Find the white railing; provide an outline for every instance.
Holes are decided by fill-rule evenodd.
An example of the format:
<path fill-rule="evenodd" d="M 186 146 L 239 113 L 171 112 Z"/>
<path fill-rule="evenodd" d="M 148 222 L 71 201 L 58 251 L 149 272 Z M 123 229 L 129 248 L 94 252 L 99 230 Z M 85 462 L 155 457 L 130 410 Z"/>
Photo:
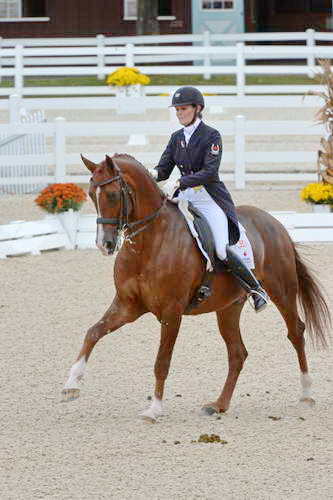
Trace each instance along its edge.
<path fill-rule="evenodd" d="M 129 43 L 142 45 L 161 44 L 167 44 L 195 43 L 211 45 L 211 44 L 222 43 L 234 44 L 238 42 L 248 42 L 252 43 L 261 42 L 293 42 L 297 41 L 312 47 L 318 41 L 333 42 L 333 32 L 318 32 L 310 28 L 303 32 L 283 32 L 247 33 L 215 34 L 208 31 L 200 34 L 186 34 L 123 36 L 116 36 L 108 37 L 99 33 L 96 37 L 34 38 L 0 38 L 0 44 L 4 47 L 13 47 L 19 44 L 28 47 L 42 47 L 95 46 L 125 45 Z"/>
<path fill-rule="evenodd" d="M 66 227 L 60 215 L 50 215 L 41 220 L 28 222 L 24 221 L 16 221 L 0 226 L 0 259 L 4 259 L 8 256 L 14 256 L 27 254 L 38 255 L 43 251 L 57 249 L 79 249 L 96 248 L 96 214 L 87 214 L 75 213 L 75 224 Z M 323 214 L 287 212 L 270 212 L 285 226 L 294 242 L 311 243 L 333 243 L 333 213 Z"/>
<path fill-rule="evenodd" d="M 46 146 L 44 134 L 28 134 L 16 133 L 11 135 L 5 134 L 0 134 L 0 157 L 5 157 L 9 155 L 15 155 L 19 158 L 23 155 L 43 155 L 46 151 Z M 48 175 L 48 166 L 37 162 L 29 165 L 16 164 L 18 165 L 4 164 L 2 162 L 0 168 L 0 178 L 5 178 L 7 179 L 21 177 L 32 179 L 37 176 Z M 29 111 L 19 106 L 19 100 L 13 96 L 10 100 L 9 116 L 11 124 L 25 124 L 40 123 L 45 121 L 44 110 L 39 110 Z M 6 186 L 6 193 L 15 194 L 23 194 L 29 192 L 36 192 L 45 186 L 31 180 L 27 183 L 18 184 L 14 182 Z"/>
<path fill-rule="evenodd" d="M 215 86 L 196 86 L 204 94 L 205 98 L 206 110 L 211 113 L 223 113 L 224 109 L 236 109 L 261 108 L 273 109 L 288 108 L 320 108 L 322 104 L 320 99 L 316 96 L 294 95 L 262 95 L 230 96 L 222 95 L 221 87 Z M 84 111 L 95 110 L 119 110 L 119 100 L 113 96 L 81 97 L 21 98 L 14 94 L 8 99 L 0 99 L 0 110 L 8 110 L 10 114 L 12 109 L 21 106 L 28 110 L 80 110 Z M 171 94 L 167 96 L 155 95 L 149 95 L 139 98 L 140 103 L 140 108 L 147 109 L 168 109 L 171 101 L 171 95 L 176 89 L 176 87 L 153 86 L 149 91 L 158 94 Z M 132 113 L 132 97 L 128 103 L 128 113 Z M 318 88 L 313 87 L 312 90 L 325 89 L 321 86 Z M 175 112 L 170 108 L 170 114 Z"/>
<path fill-rule="evenodd" d="M 202 74 L 208 78 L 213 74 L 234 75 L 236 79 L 236 86 L 230 86 L 227 90 L 244 96 L 250 90 L 246 84 L 246 75 L 313 75 L 321 69 L 316 64 L 316 58 L 330 58 L 332 54 L 332 46 L 314 44 L 318 34 L 308 31 L 305 45 L 245 45 L 243 41 L 231 46 L 219 45 L 198 45 L 188 46 L 170 45 L 166 46 L 136 45 L 129 43 L 125 45 L 107 45 L 103 42 L 93 46 L 67 46 L 27 47 L 19 43 L 13 47 L 5 46 L 5 40 L 0 51 L 0 77 L 10 77 L 14 79 L 14 87 L 0 88 L 0 95 L 8 95 L 14 92 L 20 95 L 46 94 L 63 95 L 74 91 L 64 87 L 37 87 L 30 89 L 24 85 L 24 77 L 87 76 L 95 76 L 102 79 L 113 70 L 121 66 L 135 66 L 146 74 L 166 74 L 170 75 L 189 74 Z M 108 94 L 113 93 L 106 87 L 91 86 L 75 89 L 76 93 L 95 94 Z M 303 60 L 303 64 L 259 64 L 261 60 L 268 61 L 284 60 L 290 62 Z M 299 40 L 302 34 L 296 34 L 294 38 L 289 34 L 284 38 L 280 36 L 279 40 Z M 211 35 L 211 42 L 221 40 L 215 35 Z M 333 41 L 333 34 L 326 34 L 328 40 Z M 265 89 L 260 89 L 260 93 L 265 93 Z M 254 61 L 258 64 L 247 64 Z"/>
<path fill-rule="evenodd" d="M 223 173 L 222 178 L 226 181 L 234 181 L 237 189 L 244 189 L 248 181 L 265 182 L 278 182 L 283 183 L 312 181 L 317 179 L 315 171 L 317 151 L 290 151 L 287 147 L 282 151 L 249 151 L 247 145 L 247 136 L 265 137 L 270 136 L 275 137 L 280 136 L 315 136 L 318 141 L 324 133 L 323 126 L 314 126 L 312 122 L 296 121 L 266 121 L 246 120 L 244 116 L 240 115 L 233 120 L 210 122 L 211 126 L 221 131 L 222 136 L 234 138 L 233 151 L 228 151 L 224 153 L 222 165 L 222 173 L 226 164 L 232 164 L 234 169 L 233 173 Z M 89 138 L 96 137 L 107 137 L 110 144 L 118 137 L 128 137 L 134 134 L 143 134 L 147 137 L 164 137 L 166 141 L 175 128 L 173 120 L 161 122 L 141 122 L 137 121 L 129 122 L 120 121 L 116 122 L 68 122 L 63 118 L 59 117 L 52 123 L 4 125 L 0 125 L 0 134 L 42 134 L 53 139 L 52 152 L 41 155 L 32 154 L 28 155 L 0 155 L 0 165 L 21 165 L 44 164 L 50 167 L 50 175 L 32 178 L 34 183 L 69 182 L 86 183 L 90 180 L 80 160 L 80 152 L 74 153 L 67 153 L 67 138 L 79 137 L 86 138 L 85 145 L 89 146 Z M 158 161 L 162 151 L 148 152 L 130 152 L 146 166 L 154 166 Z M 5 190 L 7 185 L 14 183 L 21 184 L 30 181 L 30 177 L 21 177 L 15 178 L 0 178 L 0 189 Z M 98 154 L 83 151 L 84 155 L 95 161 L 102 161 L 105 152 L 112 155 L 113 151 L 104 151 Z M 82 172 L 68 173 L 68 165 L 82 167 Z M 290 172 L 282 172 L 278 165 L 282 163 L 289 165 Z M 253 165 L 259 166 L 265 166 L 266 172 L 253 171 Z M 299 172 L 305 167 L 300 168 L 299 164 L 306 164 L 312 170 L 305 172 Z"/>

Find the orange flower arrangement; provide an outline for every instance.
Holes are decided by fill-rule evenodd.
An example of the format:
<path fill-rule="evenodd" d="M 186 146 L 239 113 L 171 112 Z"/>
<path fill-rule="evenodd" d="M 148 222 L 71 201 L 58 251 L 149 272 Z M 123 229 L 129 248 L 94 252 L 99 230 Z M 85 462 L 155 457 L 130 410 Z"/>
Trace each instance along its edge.
<path fill-rule="evenodd" d="M 58 213 L 67 211 L 71 209 L 78 211 L 83 203 L 86 199 L 86 192 L 74 183 L 56 183 L 50 185 L 42 190 L 39 195 L 34 201 L 40 207 L 50 213 Z"/>

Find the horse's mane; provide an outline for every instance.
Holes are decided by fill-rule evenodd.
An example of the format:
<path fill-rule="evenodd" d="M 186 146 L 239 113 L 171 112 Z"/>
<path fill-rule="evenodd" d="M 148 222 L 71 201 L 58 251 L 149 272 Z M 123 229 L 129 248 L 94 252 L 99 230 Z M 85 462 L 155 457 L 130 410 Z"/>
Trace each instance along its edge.
<path fill-rule="evenodd" d="M 162 198 L 166 197 L 165 193 L 161 190 L 153 176 L 152 176 L 147 168 L 140 162 L 134 157 L 129 154 L 125 153 L 116 153 L 111 157 L 115 159 L 119 158 L 126 161 L 127 160 L 135 164 L 135 166 L 139 168 L 140 171 L 151 180 L 156 188 L 159 192 Z"/>

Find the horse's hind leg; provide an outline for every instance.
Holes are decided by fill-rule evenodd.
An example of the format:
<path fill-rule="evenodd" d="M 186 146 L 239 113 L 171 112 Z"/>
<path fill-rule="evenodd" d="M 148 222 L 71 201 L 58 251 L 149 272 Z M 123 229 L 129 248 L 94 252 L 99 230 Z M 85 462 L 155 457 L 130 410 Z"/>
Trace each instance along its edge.
<path fill-rule="evenodd" d="M 136 308 L 133 304 L 129 307 L 121 303 L 117 295 L 112 304 L 100 320 L 88 330 L 83 344 L 77 359 L 70 371 L 69 377 L 62 392 L 63 397 L 63 401 L 71 401 L 79 397 L 80 390 L 79 387 L 79 381 L 83 378 L 85 367 L 92 350 L 96 344 L 103 336 L 116 330 L 125 324 L 133 321 L 143 314 L 143 310 Z"/>
<path fill-rule="evenodd" d="M 240 303 L 236 303 L 226 309 L 217 312 L 218 325 L 222 336 L 225 341 L 228 351 L 229 369 L 227 378 L 222 391 L 218 399 L 214 402 L 206 404 L 201 410 L 201 414 L 209 415 L 216 412 L 226 412 L 229 407 L 230 401 L 240 372 L 247 356 L 247 352 L 241 337 L 239 325 L 241 311 L 244 305 L 244 300 Z"/>
<path fill-rule="evenodd" d="M 267 289 L 271 299 L 277 307 L 285 321 L 288 331 L 288 338 L 296 350 L 301 374 L 301 380 L 302 392 L 300 400 L 310 404 L 314 404 L 314 401 L 311 396 L 310 390 L 312 382 L 308 370 L 307 357 L 306 359 L 304 334 L 305 326 L 299 317 L 297 309 L 297 283 L 293 282 L 291 278 L 292 274 L 290 270 L 288 283 L 283 286 L 283 282 L 279 281 L 274 283 L 271 288 L 267 285 Z"/>

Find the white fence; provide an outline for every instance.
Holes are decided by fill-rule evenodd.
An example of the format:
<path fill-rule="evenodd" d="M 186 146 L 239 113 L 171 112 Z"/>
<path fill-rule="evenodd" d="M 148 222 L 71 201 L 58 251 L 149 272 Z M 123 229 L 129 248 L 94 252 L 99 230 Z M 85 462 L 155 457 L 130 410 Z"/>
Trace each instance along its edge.
<path fill-rule="evenodd" d="M 274 137 L 279 136 L 316 136 L 319 144 L 319 139 L 324 133 L 324 128 L 320 126 L 314 126 L 312 122 L 296 121 L 266 121 L 246 120 L 244 116 L 240 115 L 233 120 L 211 122 L 210 125 L 220 131 L 223 137 L 234 137 L 234 144 L 233 151 L 225 151 L 222 164 L 231 163 L 234 167 L 234 173 L 223 173 L 223 180 L 235 182 L 236 189 L 244 189 L 248 181 L 265 182 L 296 182 L 313 181 L 317 179 L 315 171 L 317 152 L 312 152 L 283 150 L 285 151 L 249 151 L 246 142 L 247 136 L 265 137 L 270 136 Z M 12 124 L 0 125 L 0 135 L 21 134 L 42 134 L 47 137 L 53 138 L 52 152 L 41 155 L 34 154 L 24 155 L 0 155 L 0 165 L 21 165 L 44 164 L 52 167 L 49 175 L 32 178 L 34 183 L 70 182 L 85 183 L 89 182 L 89 175 L 82 169 L 85 174 L 72 174 L 68 172 L 68 165 L 77 165 L 82 166 L 79 153 L 67 153 L 67 138 L 79 137 L 87 139 L 85 144 L 89 145 L 89 137 L 105 137 L 111 146 L 115 137 L 128 137 L 134 134 L 143 134 L 147 137 L 169 137 L 174 130 L 174 125 L 173 121 L 147 122 L 134 121 L 130 122 L 121 121 L 117 122 L 68 122 L 63 118 L 59 117 L 52 123 L 28 124 Z M 130 152 L 146 166 L 152 166 L 157 163 L 162 151 L 150 152 Z M 13 183 L 22 184 L 32 180 L 28 177 L 19 177 L 13 178 L 0 178 L 0 188 Z M 266 165 L 272 163 L 276 164 L 275 168 L 267 167 L 267 172 L 248 172 L 248 168 L 252 165 Z M 105 153 L 112 155 L 113 151 L 104 151 L 98 154 L 83 151 L 84 155 L 95 161 L 101 161 Z M 301 173 L 298 166 L 301 162 L 313 167 L 313 172 L 307 173 Z M 290 165 L 291 172 L 281 172 L 277 166 L 282 163 Z"/>
<path fill-rule="evenodd" d="M 223 90 L 218 86 L 196 86 L 205 96 L 206 109 L 211 113 L 222 113 L 228 109 L 247 109 L 270 108 L 274 109 L 287 108 L 314 108 L 319 109 L 322 104 L 321 99 L 316 96 L 292 95 L 261 95 L 231 96 L 221 95 Z M 85 110 L 88 112 L 91 110 L 114 110 L 119 112 L 119 99 L 112 96 L 84 97 L 20 98 L 14 94 L 8 99 L 0 99 L 0 110 L 8 110 L 10 115 L 13 109 L 22 106 L 27 110 Z M 149 91 L 158 94 L 171 94 L 167 96 L 153 95 L 137 98 L 130 98 L 127 101 L 127 113 L 131 114 L 136 106 L 138 100 L 138 108 L 145 110 L 150 109 L 167 109 L 170 105 L 172 93 L 176 90 L 176 87 L 153 86 Z M 170 107 L 170 116 L 174 115 L 174 110 Z M 300 92 L 299 86 L 295 85 L 296 91 Z M 283 94 L 283 90 L 278 88 L 277 91 Z M 319 87 L 323 90 L 322 86 Z"/>
<path fill-rule="evenodd" d="M 42 220 L 30 222 L 18 221 L 4 225 L 0 225 L 0 259 L 9 256 L 14 256 L 26 254 L 39 255 L 41 251 L 56 249 L 79 249 L 96 248 L 95 242 L 96 234 L 96 214 L 78 214 L 76 225 L 71 227 L 71 231 L 67 231 L 60 218 L 56 216 L 48 216 Z M 287 212 L 271 212 L 286 228 L 294 242 L 312 243 L 316 242 L 327 243 L 333 243 L 333 213 L 327 214 L 322 214 Z"/>
<path fill-rule="evenodd" d="M 186 42 L 198 44 L 192 46 L 166 45 L 162 46 L 140 45 L 141 37 L 126 38 L 132 42 L 121 46 L 125 39 L 94 38 L 89 42 L 85 39 L 67 39 L 66 46 L 62 39 L 34 41 L 30 40 L 2 40 L 0 51 L 0 77 L 14 77 L 14 87 L 0 88 L 0 95 L 8 95 L 14 92 L 20 95 L 68 95 L 68 87 L 25 87 L 24 78 L 28 76 L 48 77 L 61 76 L 96 76 L 101 79 L 119 66 L 135 66 L 146 74 L 202 74 L 208 79 L 212 74 L 236 75 L 236 86 L 226 86 L 225 91 L 239 95 L 244 95 L 252 90 L 246 86 L 246 75 L 312 75 L 320 69 L 316 66 L 316 57 L 329 58 L 333 55 L 331 46 L 315 45 L 316 40 L 323 42 L 333 42 L 333 33 L 317 33 L 310 29 L 306 33 L 215 35 L 169 35 L 157 37 L 144 37 L 144 43 L 173 43 Z M 245 45 L 243 40 L 260 41 L 304 41 L 307 45 Z M 70 92 L 89 94 L 110 94 L 113 90 L 99 86 L 80 87 Z M 261 60 L 267 61 L 284 60 L 290 62 L 303 60 L 303 64 L 258 64 Z M 237 45 L 212 45 L 216 43 L 232 43 L 237 41 Z M 265 94 L 265 87 L 259 91 Z M 247 64 L 255 60 L 257 64 Z"/>
<path fill-rule="evenodd" d="M 23 184 L 18 184 L 14 181 L 1 190 L 11 194 L 22 194 L 30 192 L 37 192 L 46 185 L 37 183 L 32 180 L 36 177 L 48 175 L 48 166 L 41 163 L 36 163 L 29 165 L 24 165 L 18 164 L 14 165 L 10 164 L 4 165 L 1 161 L 0 172 L 0 178 L 6 178 L 6 179 L 22 177 L 30 180 Z M 8 135 L 5 133 L 0 135 L 0 156 L 8 156 L 15 155 L 19 159 L 23 155 L 42 155 L 46 153 L 46 144 L 44 135 L 42 133 L 30 134 L 17 134 Z M 41 123 L 45 121 L 44 110 L 27 111 L 23 108 L 19 109 L 18 102 L 12 99 L 12 106 L 10 109 L 10 122 L 13 124 L 24 124 Z"/>

